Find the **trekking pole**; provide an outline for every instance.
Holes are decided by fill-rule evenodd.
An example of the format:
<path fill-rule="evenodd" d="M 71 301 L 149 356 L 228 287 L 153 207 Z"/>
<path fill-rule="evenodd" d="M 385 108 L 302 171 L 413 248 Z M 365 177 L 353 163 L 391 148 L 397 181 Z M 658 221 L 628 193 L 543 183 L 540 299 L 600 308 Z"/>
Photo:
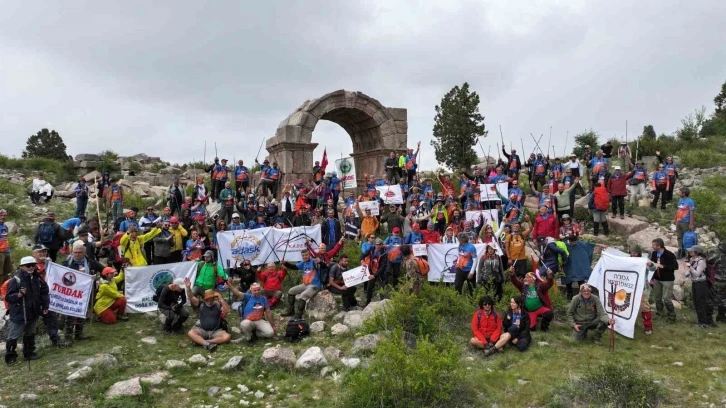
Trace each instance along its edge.
<path fill-rule="evenodd" d="M 552 126 L 551 124 L 550 129 L 548 143 L 547 145 L 548 149 L 548 151 L 551 146 L 552 146 L 551 143 L 552 130 Z"/>
<path fill-rule="evenodd" d="M 499 148 L 499 144 L 498 142 L 496 143 L 497 147 L 498 159 L 502 160 L 501 159 L 501 153 Z"/>
<path fill-rule="evenodd" d="M 566 157 L 566 149 L 569 137 L 569 130 L 567 130 L 566 139 L 563 150 L 563 161 Z"/>
<path fill-rule="evenodd" d="M 27 314 L 25 298 L 25 294 L 23 294 L 22 299 L 23 308 L 24 328 L 24 332 L 27 331 Z M 31 371 L 31 361 L 32 360 L 28 359 L 28 370 Z M 21 291 L 25 288 L 21 287 Z"/>

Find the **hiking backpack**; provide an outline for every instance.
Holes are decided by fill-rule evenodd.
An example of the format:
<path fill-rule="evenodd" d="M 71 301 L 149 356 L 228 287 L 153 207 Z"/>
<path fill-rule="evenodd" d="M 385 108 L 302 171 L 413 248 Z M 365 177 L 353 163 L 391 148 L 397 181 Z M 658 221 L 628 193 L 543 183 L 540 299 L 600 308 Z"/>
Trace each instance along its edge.
<path fill-rule="evenodd" d="M 593 192 L 593 204 L 595 208 L 599 211 L 606 211 L 609 209 L 611 200 L 609 195 L 604 188 L 596 188 Z"/>
<path fill-rule="evenodd" d="M 288 322 L 286 327 L 285 334 L 285 339 L 289 342 L 299 342 L 302 338 L 310 334 L 310 329 L 308 323 L 303 319 L 291 318 Z"/>
<path fill-rule="evenodd" d="M 111 242 L 111 250 L 108 259 L 113 263 L 122 264 L 125 262 L 124 253 L 128 248 L 130 243 L 130 239 L 123 250 L 120 247 L 120 239 L 126 234 L 123 232 L 117 232 L 114 236 Z"/>
<path fill-rule="evenodd" d="M 688 249 L 698 244 L 698 239 L 697 234 L 693 231 L 689 230 L 685 232 L 684 232 L 682 240 L 683 245 L 683 249 Z"/>
<path fill-rule="evenodd" d="M 38 242 L 46 246 L 51 246 L 54 242 L 56 237 L 55 224 L 50 222 L 46 222 L 40 224 L 38 228 Z"/>
<path fill-rule="evenodd" d="M 416 263 L 420 273 L 422 276 L 426 276 L 429 272 L 430 270 L 430 266 L 427 260 L 424 259 L 419 257 L 414 257 L 414 259 Z"/>

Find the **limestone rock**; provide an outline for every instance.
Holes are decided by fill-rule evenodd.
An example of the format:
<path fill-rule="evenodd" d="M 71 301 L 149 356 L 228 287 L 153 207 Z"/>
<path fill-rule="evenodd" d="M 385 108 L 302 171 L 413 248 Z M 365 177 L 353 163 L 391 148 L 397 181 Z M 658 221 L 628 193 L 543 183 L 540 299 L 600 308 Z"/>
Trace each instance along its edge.
<path fill-rule="evenodd" d="M 270 365 L 275 365 L 290 368 L 294 366 L 296 362 L 296 357 L 294 352 L 292 348 L 281 347 L 279 346 L 267 348 L 263 353 L 261 357 L 262 363 Z"/>
<path fill-rule="evenodd" d="M 388 298 L 383 300 L 369 303 L 362 312 L 362 317 L 364 321 L 368 320 L 376 314 L 385 310 L 390 301 Z"/>
<path fill-rule="evenodd" d="M 182 171 L 180 168 L 170 166 L 164 168 L 158 171 L 161 174 L 181 175 Z"/>
<path fill-rule="evenodd" d="M 69 375 L 67 378 L 68 381 L 76 381 L 76 380 L 85 378 L 90 375 L 92 371 L 91 367 L 85 366 Z"/>
<path fill-rule="evenodd" d="M 331 329 L 331 334 L 334 336 L 345 334 L 349 332 L 349 327 L 343 324 L 339 323 L 336 323 Z"/>
<path fill-rule="evenodd" d="M 255 392 L 254 395 L 257 399 L 261 399 L 264 398 L 265 395 L 264 392 L 258 390 L 258 391 Z"/>
<path fill-rule="evenodd" d="M 338 307 L 332 293 L 327 290 L 319 291 L 311 300 L 307 302 L 305 313 L 312 319 L 317 320 L 324 320 L 335 315 L 338 311 Z"/>
<path fill-rule="evenodd" d="M 24 393 L 20 395 L 21 402 L 22 401 L 33 401 L 37 400 L 37 395 L 33 393 Z"/>
<path fill-rule="evenodd" d="M 613 218 L 608 218 L 608 223 L 611 229 L 615 231 L 624 236 L 628 236 L 637 232 L 643 231 L 648 228 L 648 223 L 638 220 L 634 218 L 626 217 L 622 219 L 618 218 Z"/>
<path fill-rule="evenodd" d="M 88 183 L 93 183 L 95 178 L 95 180 L 99 180 L 102 178 L 102 174 L 95 170 L 88 173 L 84 176 L 83 176 Z"/>
<path fill-rule="evenodd" d="M 100 160 L 100 156 L 96 154 L 77 154 L 74 159 L 76 161 L 96 161 Z"/>
<path fill-rule="evenodd" d="M 680 285 L 674 284 L 672 293 L 673 299 L 678 300 L 676 301 L 682 302 L 684 298 L 684 291 L 682 286 Z"/>
<path fill-rule="evenodd" d="M 327 346 L 323 351 L 323 353 L 327 360 L 331 361 L 334 360 L 339 360 L 343 354 L 341 350 L 337 348 L 331 346 Z"/>
<path fill-rule="evenodd" d="M 123 350 L 122 346 L 115 346 L 108 352 L 113 355 L 122 354 Z"/>
<path fill-rule="evenodd" d="M 88 359 L 87 359 L 80 363 L 81 366 L 95 367 L 99 366 L 110 367 L 115 367 L 118 363 L 117 358 L 110 354 L 100 354 Z"/>
<path fill-rule="evenodd" d="M 105 394 L 106 398 L 111 398 L 125 396 L 137 396 L 142 394 L 142 389 L 139 377 L 135 377 L 128 380 L 118 382 L 112 385 L 109 389 Z"/>
<path fill-rule="evenodd" d="M 151 337 L 145 337 L 139 340 L 143 343 L 151 345 L 155 345 L 157 344 L 157 340 L 155 337 L 149 336 Z"/>
<path fill-rule="evenodd" d="M 382 338 L 379 334 L 370 334 L 359 338 L 355 340 L 354 344 L 351 350 L 351 354 L 357 354 L 364 351 L 371 351 L 375 349 Z"/>
<path fill-rule="evenodd" d="M 363 316 L 363 311 L 356 310 L 352 310 L 347 313 L 342 323 L 350 328 L 358 328 L 362 326 L 364 321 Z"/>
<path fill-rule="evenodd" d="M 359 358 L 342 358 L 340 361 L 346 366 L 350 368 L 355 368 L 359 366 L 361 361 Z"/>
<path fill-rule="evenodd" d="M 234 370 L 238 368 L 242 361 L 242 356 L 235 356 L 231 358 L 230 358 L 226 364 L 222 367 L 222 370 L 229 371 Z"/>
<path fill-rule="evenodd" d="M 320 374 L 321 377 L 324 378 L 335 371 L 334 367 L 326 366 L 321 369 Z"/>
<path fill-rule="evenodd" d="M 11 234 L 15 234 L 19 232 L 19 228 L 17 224 L 15 222 L 7 221 L 6 220 L 5 225 L 8 229 L 8 233 Z"/>
<path fill-rule="evenodd" d="M 166 378 L 170 376 L 169 372 L 164 371 L 160 371 L 145 376 L 140 378 L 140 382 L 155 385 L 161 384 Z"/>
<path fill-rule="evenodd" d="M 203 356 L 200 354 L 195 354 L 187 360 L 189 364 L 194 365 L 206 365 L 207 363 L 207 359 Z"/>
<path fill-rule="evenodd" d="M 323 321 L 317 321 L 310 324 L 310 332 L 314 334 L 320 333 L 324 331 L 325 329 L 325 322 Z"/>
<path fill-rule="evenodd" d="M 328 364 L 326 359 L 322 351 L 319 347 L 309 347 L 297 361 L 294 368 L 301 369 L 309 369 L 315 367 L 319 367 L 324 366 Z"/>
<path fill-rule="evenodd" d="M 188 366 L 184 361 L 176 360 L 167 360 L 165 364 L 165 367 L 169 369 L 179 368 Z"/>
<path fill-rule="evenodd" d="M 220 387 L 214 386 L 207 388 L 207 395 L 211 397 L 215 395 L 220 391 Z"/>

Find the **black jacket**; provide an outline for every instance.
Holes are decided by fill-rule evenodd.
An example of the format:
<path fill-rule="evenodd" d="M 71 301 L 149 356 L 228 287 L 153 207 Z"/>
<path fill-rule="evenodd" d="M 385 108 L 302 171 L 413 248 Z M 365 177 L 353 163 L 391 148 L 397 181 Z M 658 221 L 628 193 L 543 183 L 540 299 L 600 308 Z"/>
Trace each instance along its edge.
<path fill-rule="evenodd" d="M 184 288 L 181 292 L 177 292 L 170 289 L 168 284 L 162 290 L 160 294 L 158 304 L 158 308 L 162 310 L 170 310 L 179 304 L 183 306 L 186 302 L 186 292 Z"/>
<path fill-rule="evenodd" d="M 29 322 L 41 316 L 43 310 L 48 310 L 49 306 L 49 292 L 48 285 L 36 274 L 29 274 L 19 269 L 14 277 L 9 280 L 6 298 L 9 305 L 9 310 L 10 320 L 16 323 L 20 323 Z M 24 296 L 18 297 L 21 288 L 25 288 L 26 292 Z M 25 306 L 25 311 L 22 307 Z"/>
<path fill-rule="evenodd" d="M 385 170 L 388 171 L 394 170 L 399 168 L 398 163 L 399 162 L 397 158 L 390 158 L 390 157 L 385 160 L 384 165 Z"/>
<path fill-rule="evenodd" d="M 295 216 L 292 221 L 293 225 L 293 226 L 297 227 L 304 226 L 311 226 L 311 218 L 306 214 L 302 214 Z"/>
<path fill-rule="evenodd" d="M 521 314 L 519 329 L 517 337 L 518 341 L 525 339 L 531 341 L 530 325 L 530 321 L 529 314 L 522 308 L 520 308 Z M 503 329 L 503 333 L 508 331 L 512 324 L 512 320 L 513 312 L 511 308 L 509 308 L 504 316 L 502 320 Z"/>
<path fill-rule="evenodd" d="M 678 268 L 678 264 L 676 256 L 671 252 L 664 248 L 663 255 L 658 262 L 658 256 L 656 251 L 652 251 L 649 258 L 652 263 L 660 263 L 663 267 L 655 271 L 654 278 L 655 280 L 667 282 L 671 282 L 675 280 L 675 272 Z"/>

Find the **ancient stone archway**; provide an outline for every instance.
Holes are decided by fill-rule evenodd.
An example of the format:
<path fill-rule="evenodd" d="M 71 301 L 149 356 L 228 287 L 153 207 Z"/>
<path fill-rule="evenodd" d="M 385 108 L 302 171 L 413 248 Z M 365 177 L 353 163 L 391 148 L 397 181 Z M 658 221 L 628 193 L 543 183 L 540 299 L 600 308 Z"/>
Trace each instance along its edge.
<path fill-rule="evenodd" d="M 313 153 L 318 144 L 312 142 L 312 135 L 318 120 L 327 120 L 337 123 L 350 135 L 353 145 L 352 156 L 355 160 L 356 171 L 360 187 L 362 174 L 384 174 L 384 160 L 392 150 L 399 153 L 406 149 L 407 137 L 407 109 L 385 107 L 378 101 L 360 92 L 338 90 L 313 100 L 306 101 L 294 112 L 281 122 L 274 137 L 267 140 L 266 145 L 270 158 L 276 160 L 283 174 L 283 182 L 295 182 L 299 177 L 307 181 L 312 177 Z M 332 170 L 335 157 L 330 157 L 328 171 Z"/>

